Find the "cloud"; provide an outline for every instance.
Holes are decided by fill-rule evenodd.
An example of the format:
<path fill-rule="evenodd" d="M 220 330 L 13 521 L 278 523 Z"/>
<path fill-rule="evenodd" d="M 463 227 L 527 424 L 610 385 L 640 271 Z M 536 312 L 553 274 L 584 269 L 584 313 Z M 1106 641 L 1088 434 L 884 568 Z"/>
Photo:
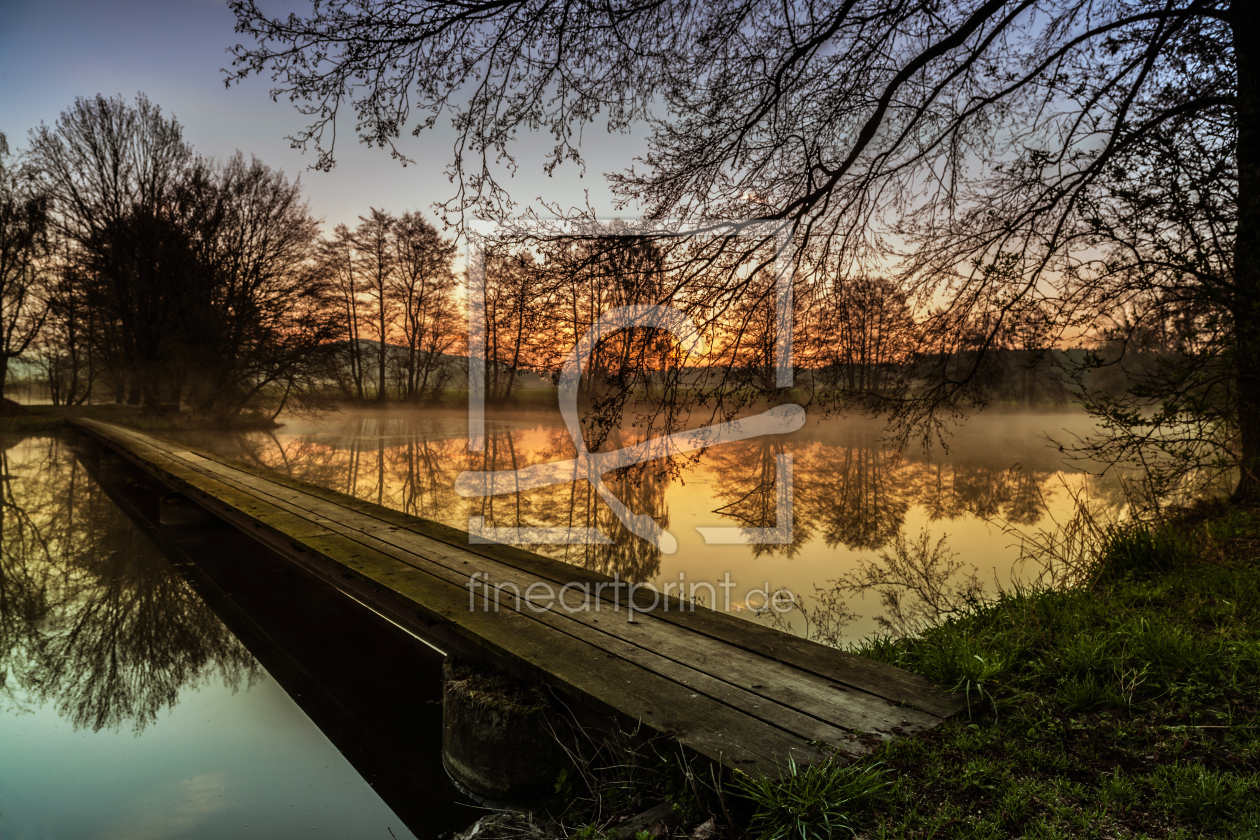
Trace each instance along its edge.
<path fill-rule="evenodd" d="M 228 785 L 224 773 L 201 775 L 162 786 L 139 796 L 128 806 L 129 815 L 120 818 L 100 835 L 101 840 L 161 840 L 185 834 L 203 822 L 212 814 L 225 808 L 228 802 L 224 795 Z"/>

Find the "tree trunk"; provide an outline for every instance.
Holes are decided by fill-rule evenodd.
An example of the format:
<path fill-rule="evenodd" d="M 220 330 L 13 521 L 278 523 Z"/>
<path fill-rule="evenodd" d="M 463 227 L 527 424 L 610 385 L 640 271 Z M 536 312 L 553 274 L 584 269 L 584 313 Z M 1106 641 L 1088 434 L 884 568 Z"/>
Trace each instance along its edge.
<path fill-rule="evenodd" d="M 141 404 L 142 397 L 141 380 L 139 371 L 133 367 L 128 378 L 127 393 L 127 397 L 126 401 L 128 405 L 136 406 Z"/>
<path fill-rule="evenodd" d="M 386 346 L 384 290 L 382 286 L 380 290 L 380 308 L 379 315 L 380 343 L 378 357 L 378 383 L 377 402 L 384 402 L 386 395 Z"/>
<path fill-rule="evenodd" d="M 5 388 L 9 366 L 9 356 L 5 354 L 0 354 L 0 400 L 3 400 L 5 396 Z"/>
<path fill-rule="evenodd" d="M 1233 310 L 1236 347 L 1236 368 L 1240 457 L 1240 478 L 1232 499 L 1237 503 L 1260 504 L 1260 51 L 1255 50 L 1255 35 L 1260 29 L 1260 5 L 1251 0 L 1236 0 L 1232 5 L 1234 38 L 1238 77 L 1236 114 L 1237 118 L 1238 215 L 1235 239 L 1234 265 L 1236 288 Z"/>

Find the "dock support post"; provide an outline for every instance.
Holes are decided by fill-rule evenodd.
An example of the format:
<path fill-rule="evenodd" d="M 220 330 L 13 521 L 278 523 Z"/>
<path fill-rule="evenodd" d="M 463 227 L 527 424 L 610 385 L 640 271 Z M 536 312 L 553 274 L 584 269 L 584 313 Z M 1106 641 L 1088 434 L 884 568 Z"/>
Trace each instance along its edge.
<path fill-rule="evenodd" d="M 568 754 L 559 741 L 569 730 L 568 723 L 555 711 L 546 692 L 541 688 L 448 656 L 443 665 L 443 731 L 442 760 L 448 772 L 457 782 L 479 797 L 498 802 L 523 802 L 550 794 L 561 771 L 572 767 Z"/>

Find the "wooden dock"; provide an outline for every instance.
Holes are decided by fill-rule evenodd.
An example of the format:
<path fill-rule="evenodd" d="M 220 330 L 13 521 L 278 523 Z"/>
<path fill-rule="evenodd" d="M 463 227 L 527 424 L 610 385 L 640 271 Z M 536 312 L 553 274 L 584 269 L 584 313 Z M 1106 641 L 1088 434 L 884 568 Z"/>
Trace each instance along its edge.
<path fill-rule="evenodd" d="M 575 704 L 676 738 L 684 747 L 725 766 L 774 774 L 792 756 L 798 764 L 816 761 L 825 745 L 851 756 L 865 752 L 880 741 L 929 729 L 962 708 L 962 701 L 919 676 L 704 607 L 685 610 L 677 599 L 627 620 L 626 589 L 612 587 L 612 578 L 508 546 L 468 544 L 467 533 L 130 429 L 77 418 L 70 425 L 393 620 L 444 649 L 544 683 Z M 636 593 L 636 606 L 645 611 L 654 599 L 644 589 Z M 516 600 L 531 587 L 554 597 Z"/>

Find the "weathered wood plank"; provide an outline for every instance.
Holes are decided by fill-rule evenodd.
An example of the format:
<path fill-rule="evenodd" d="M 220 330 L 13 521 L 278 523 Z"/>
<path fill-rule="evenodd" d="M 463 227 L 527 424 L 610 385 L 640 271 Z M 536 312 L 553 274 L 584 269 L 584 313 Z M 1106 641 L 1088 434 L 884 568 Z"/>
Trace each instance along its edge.
<path fill-rule="evenodd" d="M 887 734 L 893 725 L 927 728 L 934 719 L 912 721 L 891 715 L 885 703 L 858 697 L 860 711 L 844 714 L 851 701 L 828 687 L 819 688 L 779 663 L 718 647 L 713 640 L 655 624 L 651 615 L 640 616 L 636 625 L 622 624 L 619 615 L 599 623 L 598 613 L 570 612 L 555 605 L 544 614 L 532 616 L 556 629 L 618 654 L 660 675 L 717 698 L 751 716 L 810 740 L 821 740 L 841 746 L 853 742 L 845 730 L 878 731 Z M 389 587 L 396 583 L 386 579 L 396 573 L 391 567 L 373 572 L 354 562 L 374 551 L 397 558 L 398 542 L 421 539 L 406 532 L 381 535 L 395 542 L 379 541 L 374 535 L 355 532 L 351 523 L 321 517 L 318 526 L 354 539 L 368 551 L 355 551 L 351 562 L 363 576 Z M 437 551 L 450 565 L 436 570 L 420 552 L 402 559 L 465 590 L 470 569 L 459 569 L 455 564 L 469 563 L 445 544 L 436 544 Z M 312 523 L 296 515 L 265 511 L 255 502 L 241 507 L 269 526 L 283 531 L 289 521 L 305 523 L 304 532 Z M 534 580 L 510 569 L 487 572 L 493 583 L 510 582 L 523 592 Z M 288 502 L 267 495 L 268 486 L 253 488 L 284 508 Z M 418 552 L 435 547 L 422 544 Z M 289 532 L 297 532 L 296 526 L 287 525 Z M 261 480 L 253 479 L 249 484 L 262 485 Z M 923 714 L 905 710 L 912 717 Z M 232 484 L 231 475 L 223 480 Z"/>
<path fill-rule="evenodd" d="M 920 709 L 943 719 L 964 709 L 965 701 L 957 693 L 943 692 L 930 681 L 913 673 L 802 639 L 724 612 L 699 610 L 682 614 L 671 614 L 663 619 L 734 646 L 806 671 L 847 689 L 863 691 Z M 408 530 L 534 574 L 537 578 L 559 584 L 571 581 L 594 584 L 613 580 L 609 576 L 509 546 L 468 544 L 466 532 L 381 507 L 334 490 L 304 484 L 296 479 L 196 449 L 198 456 L 282 484 L 363 514 L 376 517 L 389 526 Z"/>
<path fill-rule="evenodd" d="M 703 693 L 639 667 L 635 663 L 560 632 L 540 632 L 540 623 L 521 613 L 485 613 L 467 610 L 467 588 L 436 578 L 354 540 L 320 527 L 291 528 L 294 523 L 311 523 L 200 472 L 196 468 L 133 438 L 126 443 L 165 475 L 196 492 L 206 492 L 269 529 L 290 527 L 295 548 L 331 559 L 343 567 L 373 578 L 410 571 L 391 587 L 394 594 L 411 604 L 417 614 L 446 622 L 462 631 L 472 644 L 531 667 L 543 681 L 584 702 L 673 737 L 695 752 L 722 763 L 773 772 L 791 755 L 805 763 L 818 756 L 818 749 L 794 734 L 768 726 Z M 862 748 L 861 743 L 848 744 L 842 730 L 827 731 L 851 753 Z"/>
<path fill-rule="evenodd" d="M 712 638 L 656 621 L 663 612 L 641 615 L 635 625 L 607 619 L 601 624 L 592 612 L 566 609 L 555 603 L 550 608 L 557 629 L 583 638 L 584 633 L 567 624 L 574 621 L 598 632 L 598 637 L 585 636 L 591 643 L 607 646 L 606 635 L 646 651 L 640 663 L 677 679 L 677 672 L 668 662 L 682 664 L 735 690 L 726 694 L 744 700 L 736 704 L 748 714 L 782 726 L 772 716 L 781 704 L 823 722 L 847 729 L 889 735 L 895 726 L 909 732 L 930 728 L 938 718 L 912 708 L 890 709 L 886 699 L 828 684 L 780 662 L 726 645 Z M 480 572 L 490 584 L 509 584 L 521 593 L 538 579 L 512 567 L 487 564 L 469 565 L 467 552 L 396 527 L 382 525 L 378 519 L 336 508 L 343 515 L 334 520 L 330 504 L 288 488 L 279 488 L 259 477 L 233 475 L 236 471 L 211 462 L 197 461 L 194 466 L 263 496 L 297 516 L 310 516 L 323 527 L 360 541 L 367 548 L 395 556 L 400 550 L 408 553 L 400 559 L 464 587 L 472 572 Z M 807 733 L 799 722 L 790 729 L 806 738 L 831 741 L 836 739 L 809 723 Z M 580 606 L 579 600 L 570 597 L 570 605 Z"/>

